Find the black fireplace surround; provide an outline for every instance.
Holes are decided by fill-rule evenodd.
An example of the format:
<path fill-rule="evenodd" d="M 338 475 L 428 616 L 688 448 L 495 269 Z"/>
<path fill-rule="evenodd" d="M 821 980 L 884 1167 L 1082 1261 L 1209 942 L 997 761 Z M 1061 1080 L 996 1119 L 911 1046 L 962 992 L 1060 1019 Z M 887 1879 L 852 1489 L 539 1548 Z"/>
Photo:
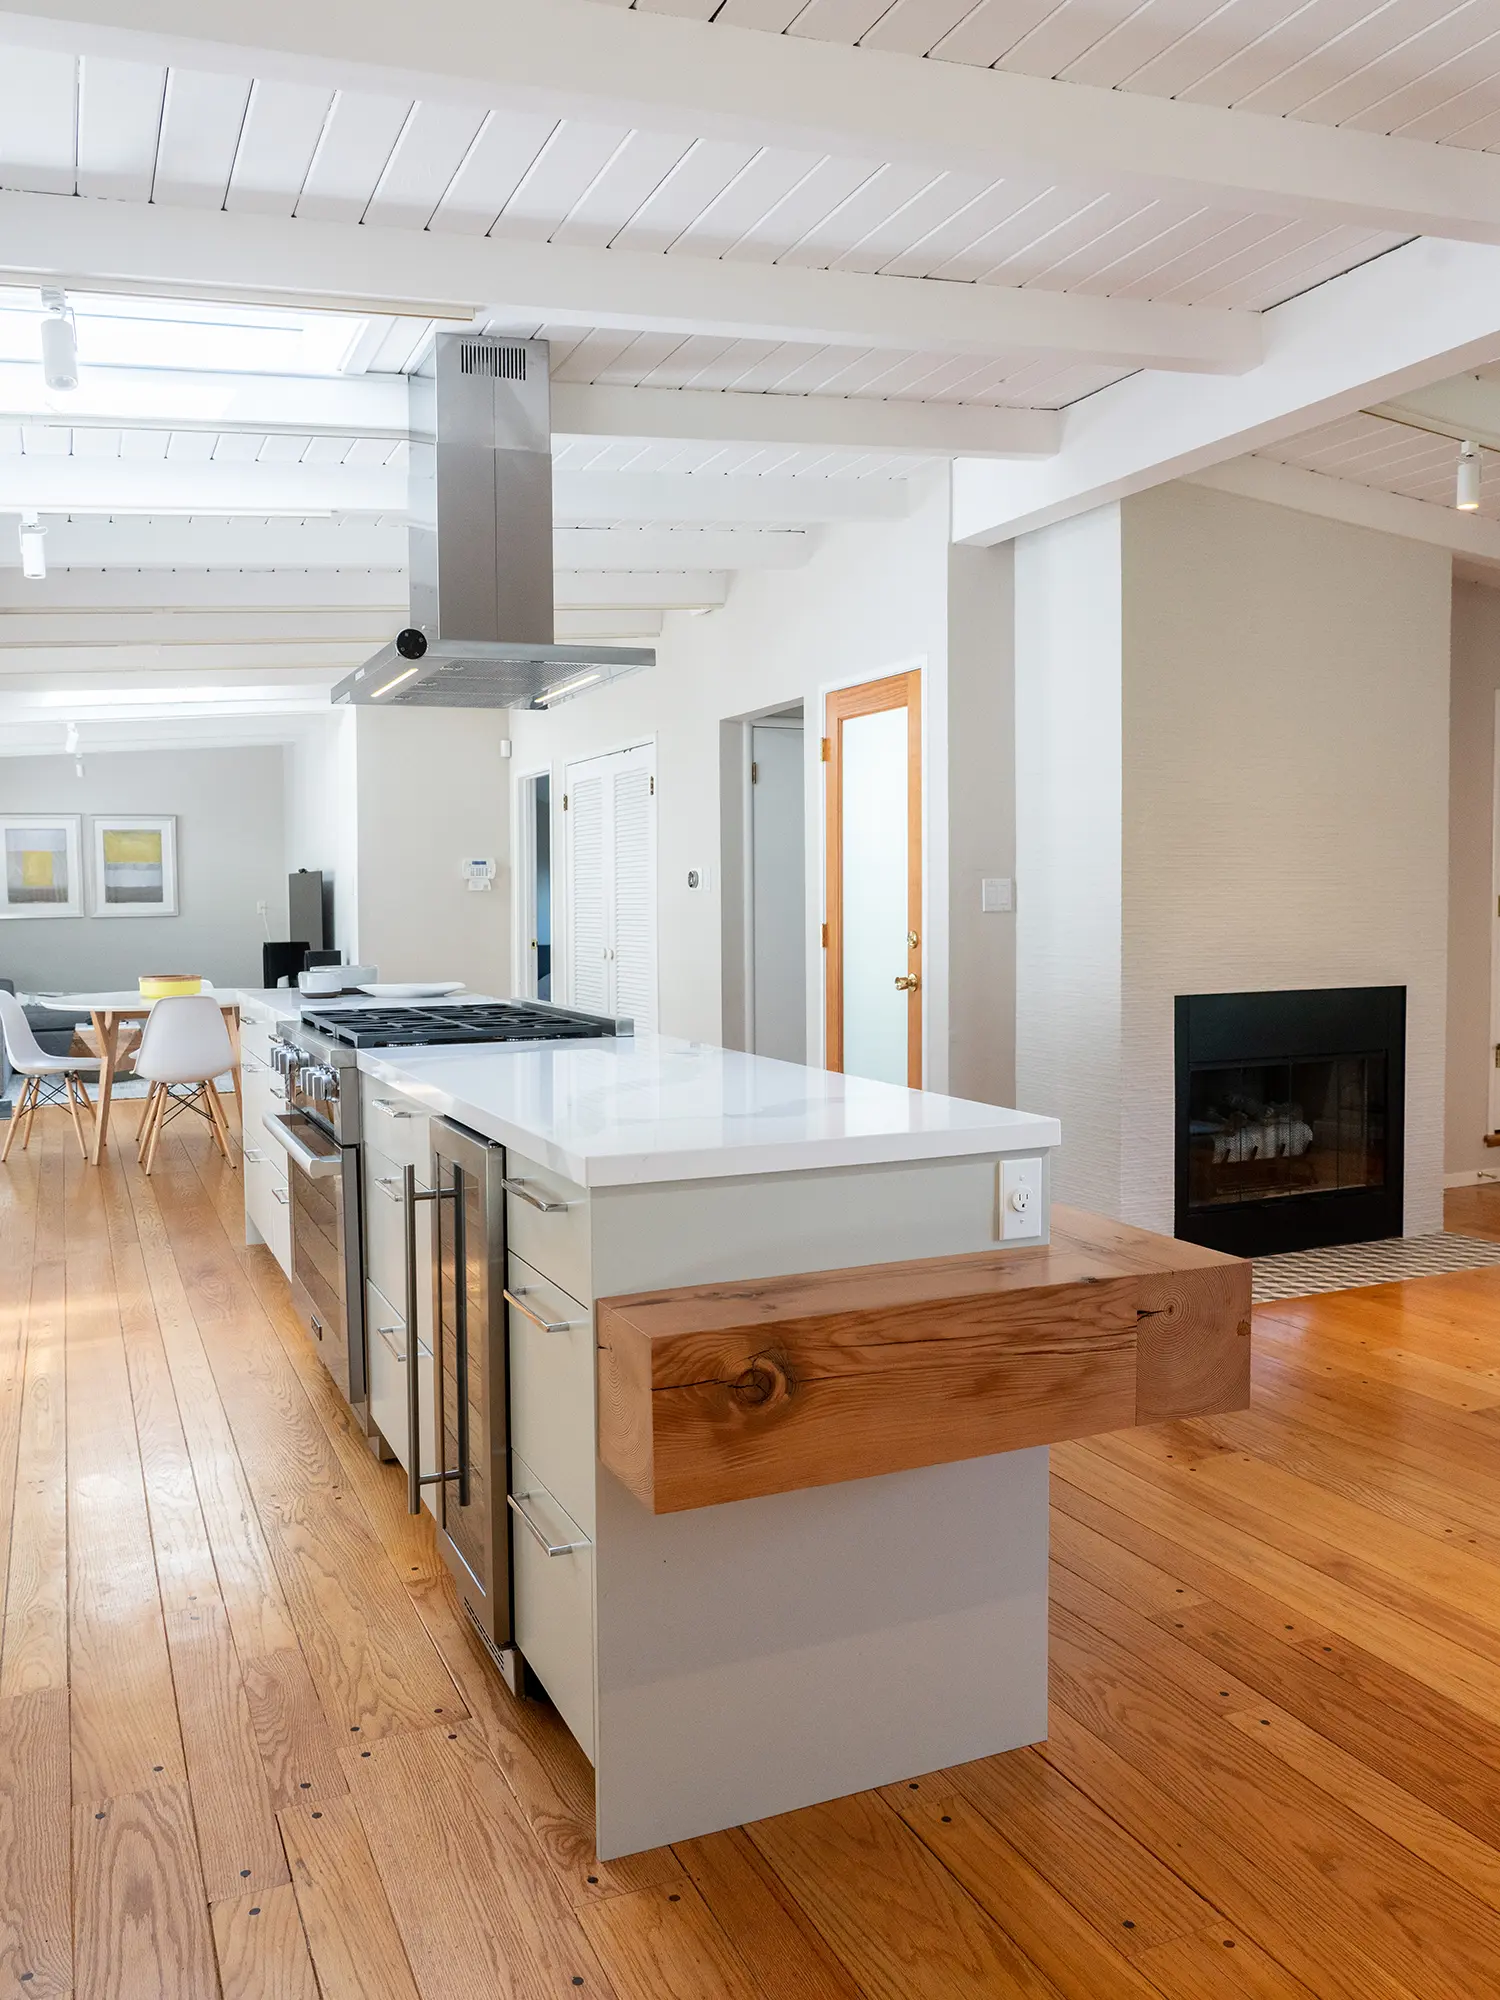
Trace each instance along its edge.
<path fill-rule="evenodd" d="M 1179 996 L 1176 1001 L 1176 1235 L 1230 1253 L 1254 1256 L 1399 1236 L 1403 1223 L 1404 1083 L 1406 989 L 1400 986 Z"/>

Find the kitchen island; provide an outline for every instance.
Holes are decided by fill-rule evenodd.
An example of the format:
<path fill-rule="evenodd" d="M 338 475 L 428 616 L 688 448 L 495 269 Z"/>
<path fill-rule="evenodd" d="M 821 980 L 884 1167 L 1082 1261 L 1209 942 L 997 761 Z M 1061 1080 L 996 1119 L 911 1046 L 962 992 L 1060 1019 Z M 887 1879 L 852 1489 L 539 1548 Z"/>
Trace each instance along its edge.
<path fill-rule="evenodd" d="M 502 1153 L 505 1353 L 514 1642 L 595 1764 L 598 1853 L 608 1859 L 1039 1740 L 1046 1734 L 1047 1441 L 1247 1400 L 1248 1276 L 1232 1259 L 1079 1218 L 1065 1245 L 1050 1245 L 1048 1158 L 1061 1136 L 1054 1120 L 646 1035 L 632 1040 L 478 1049 L 359 1051 L 366 1131 L 399 1130 L 406 1163 L 426 1162 L 450 1121 Z M 435 1477 L 440 1524 L 458 1489 Z M 435 1217 L 447 1158 L 434 1161 Z"/>

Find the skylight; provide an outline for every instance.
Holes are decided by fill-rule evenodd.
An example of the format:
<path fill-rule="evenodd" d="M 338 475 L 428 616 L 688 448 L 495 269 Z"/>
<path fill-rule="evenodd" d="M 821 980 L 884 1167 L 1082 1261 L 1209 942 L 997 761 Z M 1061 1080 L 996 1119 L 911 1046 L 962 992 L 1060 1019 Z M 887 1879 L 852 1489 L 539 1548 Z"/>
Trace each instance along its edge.
<path fill-rule="evenodd" d="M 69 301 L 77 323 L 79 366 L 311 376 L 339 374 L 368 322 L 363 315 L 151 298 L 119 297 L 70 290 Z M 0 289 L 0 361 L 40 362 L 42 309 L 39 291 L 5 286 Z"/>

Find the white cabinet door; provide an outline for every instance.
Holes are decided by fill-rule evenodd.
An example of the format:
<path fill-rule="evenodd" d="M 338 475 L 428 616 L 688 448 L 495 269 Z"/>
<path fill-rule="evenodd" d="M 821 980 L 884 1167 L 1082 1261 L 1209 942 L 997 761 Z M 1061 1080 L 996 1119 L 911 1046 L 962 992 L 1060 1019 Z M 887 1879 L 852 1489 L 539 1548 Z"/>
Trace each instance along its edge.
<path fill-rule="evenodd" d="M 657 1027 L 657 910 L 654 745 L 645 745 L 569 766 L 565 772 L 568 935 L 572 1004 L 586 1010 L 627 1017 L 641 1030 Z"/>

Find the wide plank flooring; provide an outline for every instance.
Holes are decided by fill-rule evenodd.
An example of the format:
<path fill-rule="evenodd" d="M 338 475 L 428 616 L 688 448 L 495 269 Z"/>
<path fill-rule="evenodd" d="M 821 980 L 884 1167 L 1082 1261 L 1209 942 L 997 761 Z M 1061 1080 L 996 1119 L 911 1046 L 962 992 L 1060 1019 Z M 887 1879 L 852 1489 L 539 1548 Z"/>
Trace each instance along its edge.
<path fill-rule="evenodd" d="M 239 1182 L 196 1133 L 172 1130 L 148 1182 L 122 1143 L 100 1173 L 82 1168 L 64 1114 L 48 1112 L 0 1176 L 0 1994 L 91 2000 L 561 2000 L 944 2000 L 961 1993 L 1047 1999 L 1500 2000 L 1500 1271 L 1459 1274 L 1269 1306 L 1256 1312 L 1255 1406 L 1244 1415 L 1115 1436 L 1053 1452 L 1052 1725 L 1047 1743 L 607 1865 L 593 1854 L 590 1769 L 552 1711 L 512 1701 L 465 1623 L 424 1522 L 407 1518 L 401 1475 L 373 1462 L 302 1338 L 269 1253 L 243 1247 Z M 1452 1198 L 1452 1225 L 1500 1237 L 1499 1187 Z"/>

